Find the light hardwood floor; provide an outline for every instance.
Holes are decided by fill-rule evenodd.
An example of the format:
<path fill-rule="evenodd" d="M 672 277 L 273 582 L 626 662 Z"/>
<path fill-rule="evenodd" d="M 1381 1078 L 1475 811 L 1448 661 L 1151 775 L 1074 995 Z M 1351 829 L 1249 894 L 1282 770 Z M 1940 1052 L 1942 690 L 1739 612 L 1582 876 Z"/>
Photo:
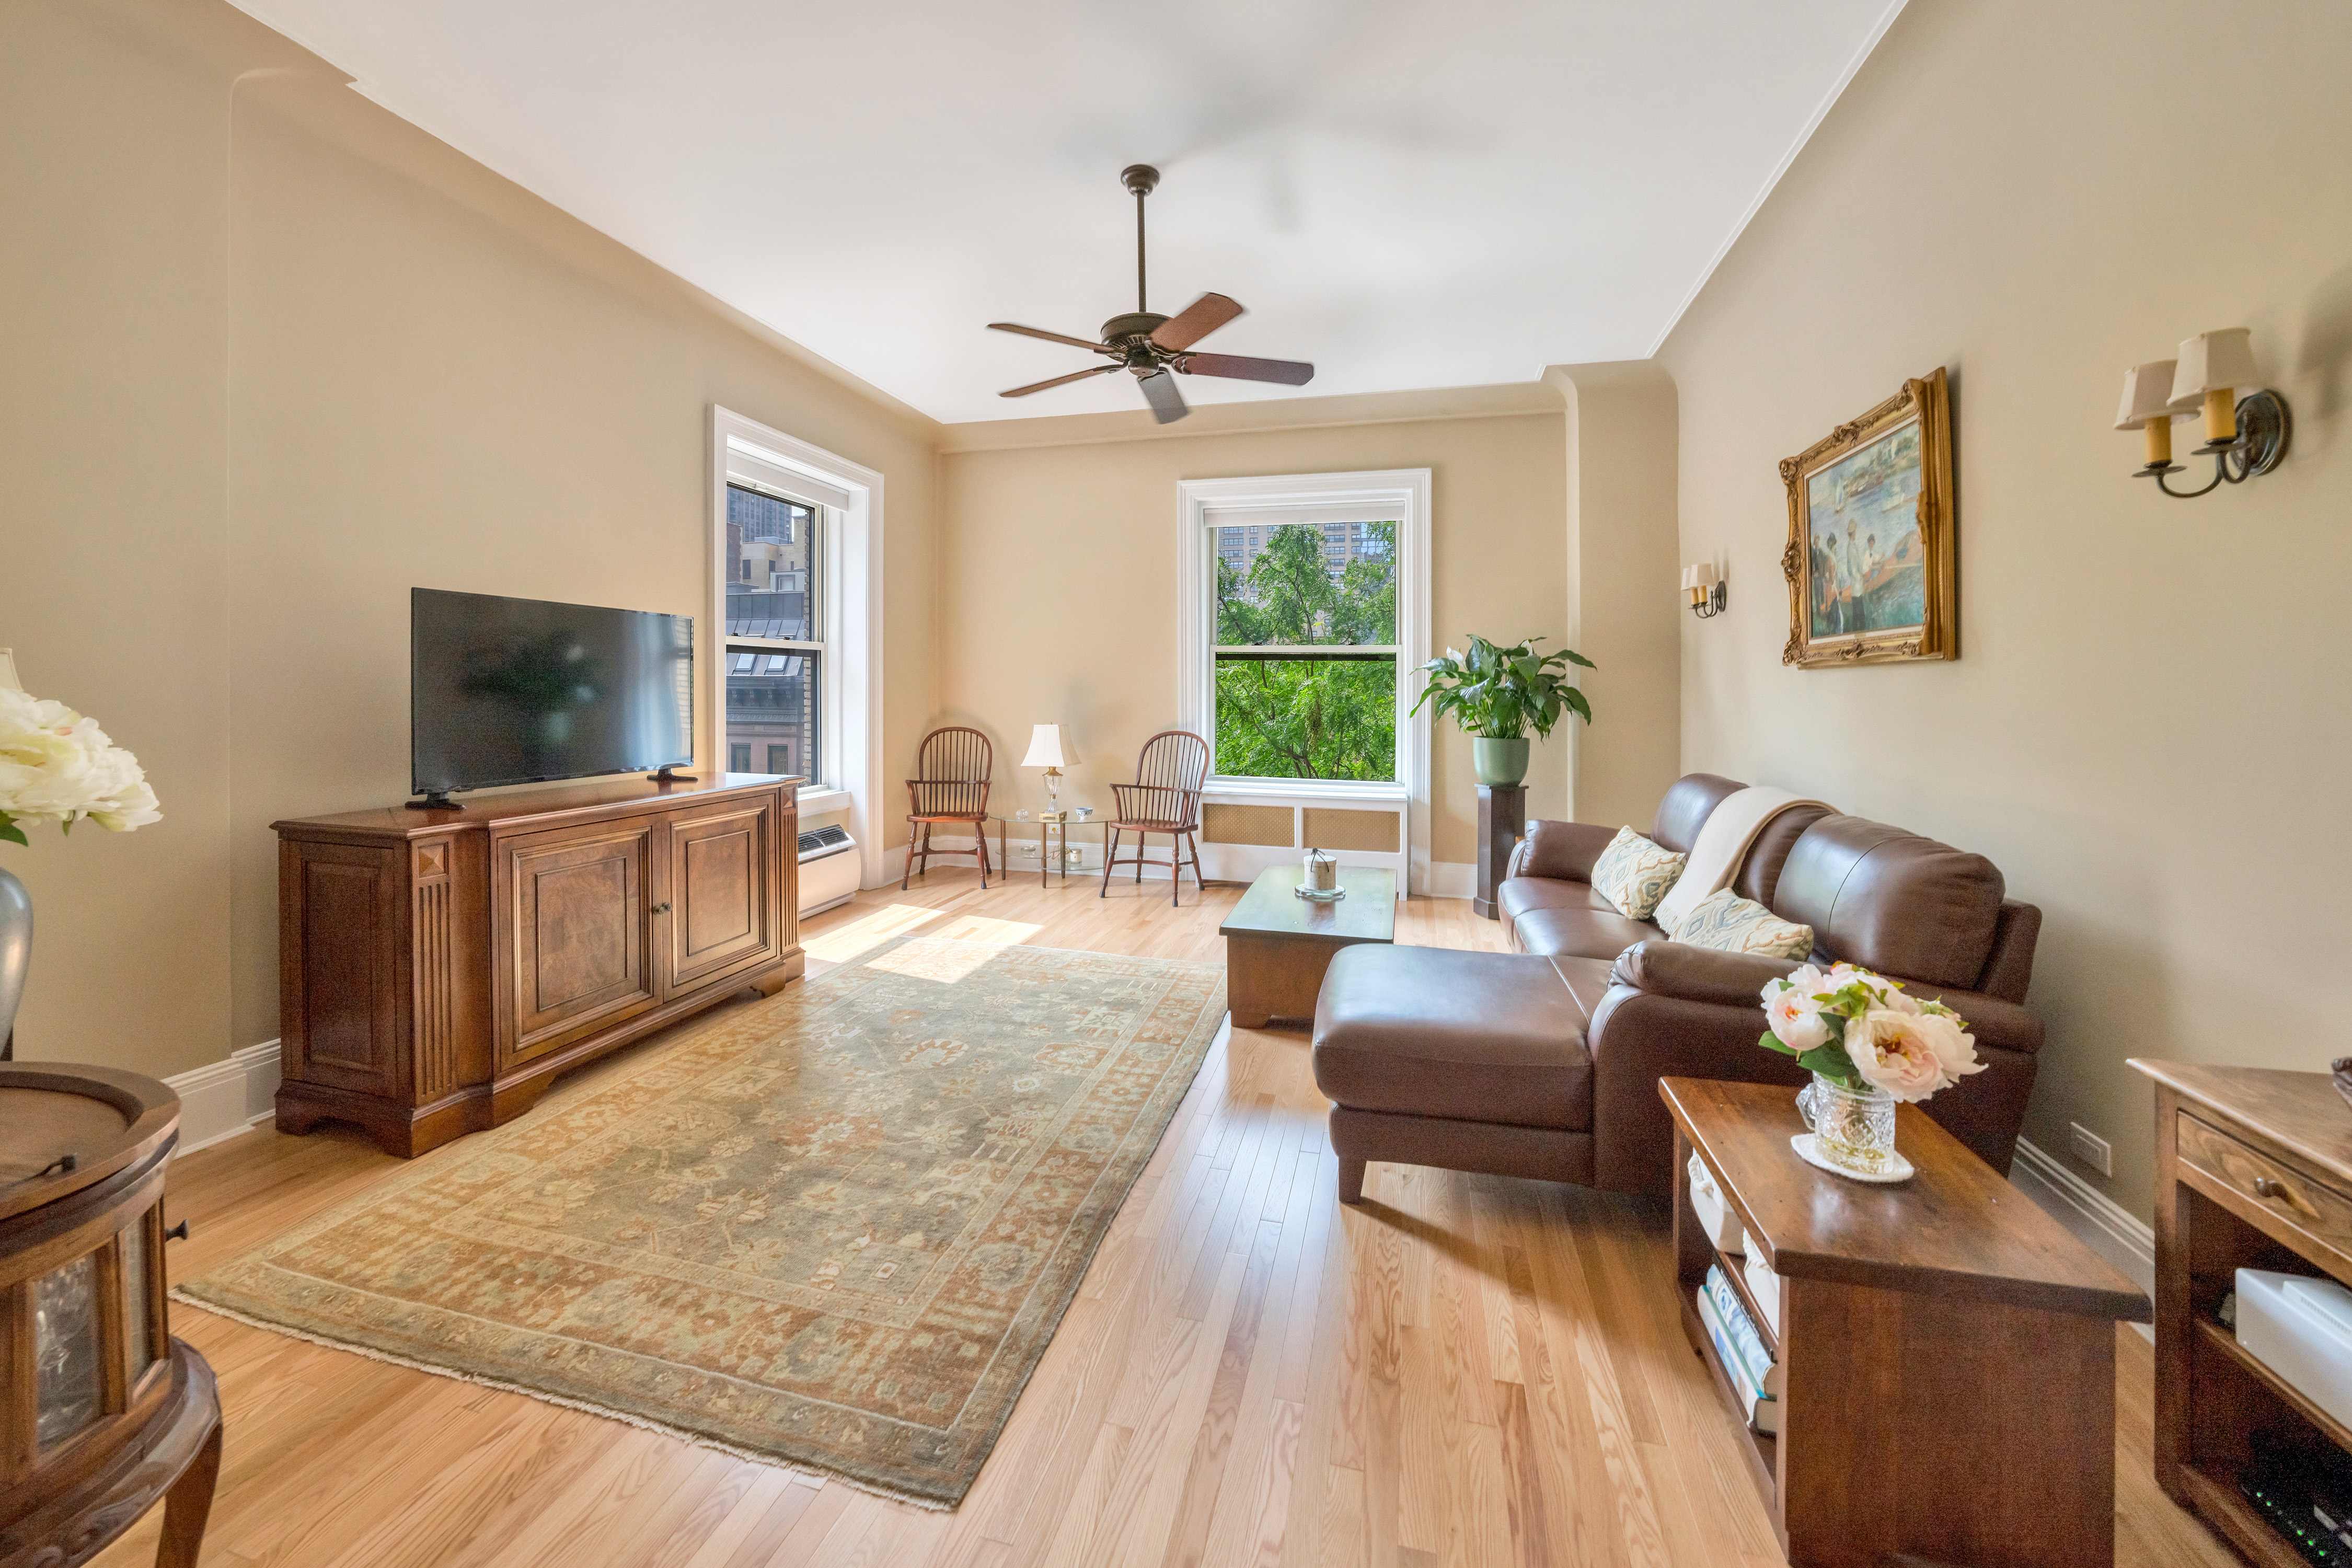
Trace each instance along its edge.
<path fill-rule="evenodd" d="M 1303 1034 L 1240 1030 L 1213 1051 L 1113 1229 L 980 1479 L 959 1512 L 932 1513 L 525 1397 L 389 1366 L 175 1306 L 174 1325 L 217 1369 L 226 1413 L 226 1451 L 204 1562 L 217 1568 L 404 1568 L 496 1563 L 505 1568 L 740 1568 L 861 1564 L 933 1568 L 1532 1564 L 1769 1564 L 1781 1561 L 1725 1413 L 1677 1325 L 1664 1207 L 1540 1184 L 1375 1164 L 1360 1208 L 1341 1207 Z M 934 871 L 926 888 L 873 892 L 810 923 L 806 942 L 820 965 L 903 931 L 1220 961 L 1217 924 L 1242 889 L 1218 885 L 1171 910 L 1164 888 L 1014 880 L 982 892 L 971 871 Z M 262 1130 L 184 1158 L 171 1174 L 170 1218 L 193 1221 L 194 1238 L 170 1251 L 173 1278 L 202 1271 L 379 1179 L 397 1163 L 340 1131 L 293 1139 Z M 2218 1568 L 2237 1559 L 2155 1489 L 2148 1468 L 2150 1352 L 2128 1329 L 2119 1333 L 2118 1563 Z M 1400 941 L 1496 948 L 1500 931 L 1456 900 L 1405 904 Z M 95 1561 L 106 1568 L 152 1562 L 161 1510 Z M 1896 1464 L 1892 1484 L 1934 1484 L 1932 1455 Z M 2032 1346 L 2018 1346 L 2018 1376 L 2033 1377 Z"/>

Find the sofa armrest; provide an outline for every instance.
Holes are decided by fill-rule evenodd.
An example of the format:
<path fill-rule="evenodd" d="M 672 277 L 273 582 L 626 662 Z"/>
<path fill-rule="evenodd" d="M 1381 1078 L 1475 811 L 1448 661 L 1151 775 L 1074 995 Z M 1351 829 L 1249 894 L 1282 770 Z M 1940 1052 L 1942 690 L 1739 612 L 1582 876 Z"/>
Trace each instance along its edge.
<path fill-rule="evenodd" d="M 1654 995 L 1760 1010 L 1764 984 L 1790 973 L 1798 965 L 1792 961 L 1703 949 L 1666 940 L 1637 943 L 1617 957 L 1611 976 L 1612 985 L 1625 986 Z M 2042 1019 L 2016 1004 L 1984 993 L 1903 981 L 1906 993 L 1919 1000 L 1936 1000 L 1961 1016 L 1979 1045 L 2031 1054 L 2039 1050 L 2045 1034 Z"/>
<path fill-rule="evenodd" d="M 1919 983 L 1905 983 L 1906 993 L 1919 1000 L 1936 1000 L 1962 1016 L 1979 1047 L 1990 1047 L 2031 1055 L 2038 1052 L 2044 1039 L 2045 1026 L 2042 1019 L 2021 1005 L 1981 992 L 1934 986 Z"/>
<path fill-rule="evenodd" d="M 1589 882 L 1593 866 L 1618 830 L 1574 822 L 1538 819 L 1527 822 L 1521 847 L 1513 856 L 1512 874 Z"/>
<path fill-rule="evenodd" d="M 1656 1087 L 1661 1077 L 1786 1084 L 1792 1091 L 1811 1078 L 1791 1057 L 1758 1046 L 1766 1026 L 1760 998 L 1752 992 L 1738 1005 L 1649 991 L 1620 982 L 1613 984 L 1595 1008 L 1586 1044 L 1592 1061 L 1593 1185 L 1604 1190 L 1660 1194 L 1672 1191 L 1673 1123 Z M 1621 968 L 1639 947 L 1619 960 Z M 1643 943 L 1653 949 L 1678 944 Z"/>
<path fill-rule="evenodd" d="M 1784 977 L 1799 967 L 1796 961 L 1702 948 L 1668 941 L 1638 942 L 1617 956 L 1610 977 L 1612 984 L 1689 1001 L 1751 1008 L 1758 1012 L 1760 1033 L 1763 987 L 1771 981 Z"/>

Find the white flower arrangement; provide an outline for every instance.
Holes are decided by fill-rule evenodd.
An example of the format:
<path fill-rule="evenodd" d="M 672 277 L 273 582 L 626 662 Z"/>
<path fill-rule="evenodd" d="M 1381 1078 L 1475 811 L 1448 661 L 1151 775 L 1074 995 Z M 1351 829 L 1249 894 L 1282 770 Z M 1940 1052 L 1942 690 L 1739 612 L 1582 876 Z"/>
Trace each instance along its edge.
<path fill-rule="evenodd" d="M 111 742 L 96 721 L 53 700 L 40 700 L 12 687 L 0 684 L 0 842 L 28 843 L 20 823 L 56 821 L 65 832 L 79 818 L 88 817 L 111 832 L 130 831 L 161 819 L 157 799 L 135 757 Z"/>
<path fill-rule="evenodd" d="M 1762 996 L 1769 1027 L 1759 1045 L 1796 1057 L 1800 1065 L 1856 1093 L 1876 1089 L 1905 1101 L 1919 1101 L 1985 1068 L 1977 1058 L 1965 1019 L 1938 1002 L 1916 1000 L 1906 994 L 1899 984 L 1852 964 L 1837 963 L 1825 973 L 1811 963 L 1765 985 Z"/>

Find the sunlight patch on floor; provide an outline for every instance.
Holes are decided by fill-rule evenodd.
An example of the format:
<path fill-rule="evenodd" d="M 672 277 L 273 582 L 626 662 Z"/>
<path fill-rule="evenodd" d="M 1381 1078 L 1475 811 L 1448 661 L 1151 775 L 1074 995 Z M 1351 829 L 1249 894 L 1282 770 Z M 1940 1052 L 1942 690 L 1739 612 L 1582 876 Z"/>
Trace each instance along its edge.
<path fill-rule="evenodd" d="M 965 914 L 955 917 L 950 923 L 925 934 L 970 942 L 1016 944 L 1028 942 L 1045 928 L 1041 924 Z"/>
<path fill-rule="evenodd" d="M 941 917 L 945 911 L 919 906 L 892 904 L 860 918 L 805 937 L 803 946 L 808 958 L 840 964 Z"/>

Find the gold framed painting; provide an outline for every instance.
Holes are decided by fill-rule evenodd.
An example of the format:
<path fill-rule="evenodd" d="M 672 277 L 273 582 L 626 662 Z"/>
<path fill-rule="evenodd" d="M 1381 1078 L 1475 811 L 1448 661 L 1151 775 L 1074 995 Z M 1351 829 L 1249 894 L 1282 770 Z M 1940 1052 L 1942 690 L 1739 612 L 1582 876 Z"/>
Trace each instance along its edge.
<path fill-rule="evenodd" d="M 1927 376 L 1906 381 L 1900 392 L 1779 467 L 1788 492 L 1790 535 L 1782 563 L 1790 590 L 1790 631 L 1782 663 L 1804 668 L 1958 658 L 1956 534 L 1947 373 L 1940 365 Z"/>

